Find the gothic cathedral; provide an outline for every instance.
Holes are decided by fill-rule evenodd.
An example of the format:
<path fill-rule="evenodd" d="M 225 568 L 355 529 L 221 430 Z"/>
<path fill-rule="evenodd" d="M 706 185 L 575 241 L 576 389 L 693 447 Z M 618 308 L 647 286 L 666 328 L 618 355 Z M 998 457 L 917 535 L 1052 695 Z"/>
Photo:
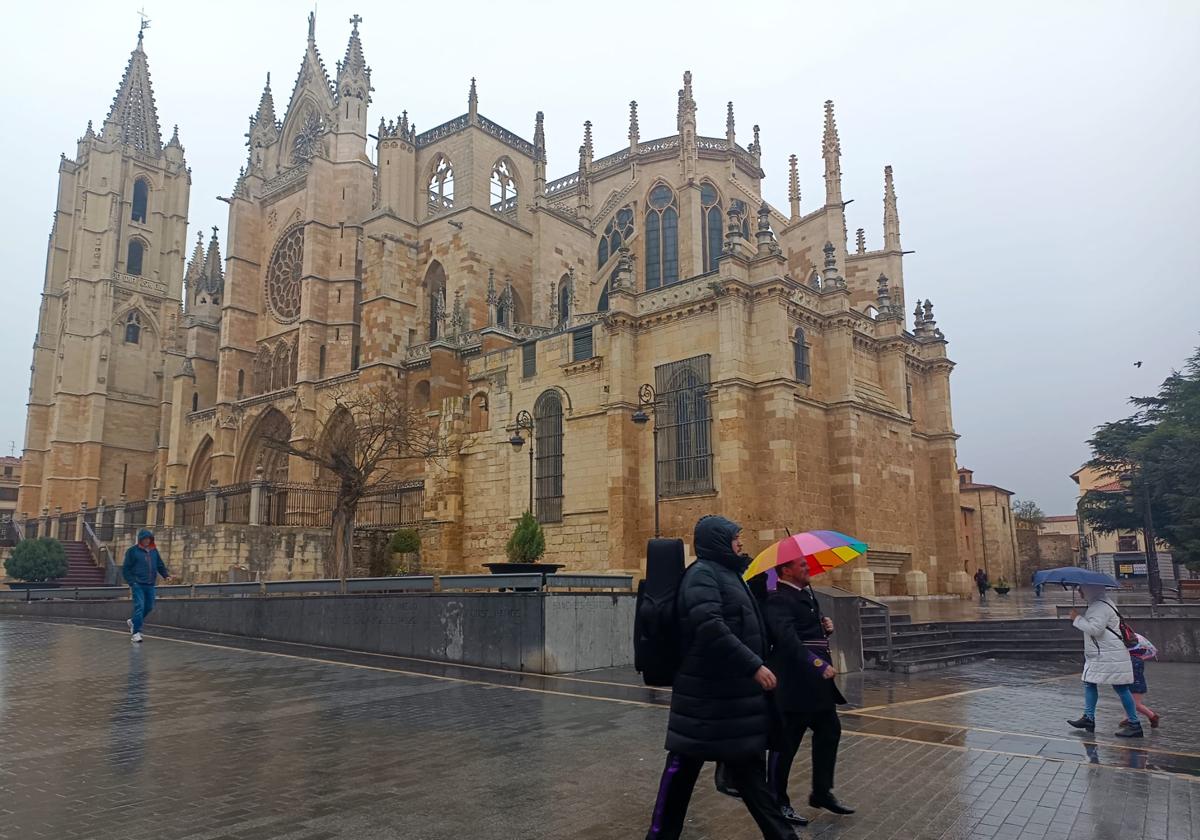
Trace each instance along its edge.
<path fill-rule="evenodd" d="M 215 227 L 186 253 L 190 175 L 177 131 L 163 143 L 141 34 L 102 129 L 87 128 L 72 159 L 63 156 L 34 356 L 18 517 L 195 494 L 249 485 L 298 487 L 321 483 L 311 464 L 263 445 L 267 435 L 300 440 L 329 409 L 328 393 L 400 377 L 431 423 L 464 441 L 450 460 L 401 476 L 422 489 L 410 517 L 421 533 L 423 571 L 476 571 L 483 562 L 503 559 L 505 540 L 522 512 L 531 507 L 545 528 L 548 560 L 578 571 L 640 571 L 646 540 L 657 532 L 687 539 L 698 516 L 715 511 L 742 522 L 752 550 L 797 529 L 834 528 L 869 542 L 869 562 L 838 572 L 835 581 L 868 594 L 959 592 L 967 581 L 959 546 L 959 503 L 946 345 L 929 301 L 907 300 L 893 171 L 882 167 L 882 239 L 871 249 L 863 229 L 848 237 L 841 186 L 841 150 L 832 102 L 825 102 L 823 200 L 803 208 L 795 154 L 789 159 L 789 207 L 773 208 L 760 195 L 764 176 L 758 126 L 740 143 L 731 102 L 722 135 L 701 135 L 690 72 L 677 95 L 677 133 L 643 140 L 635 101 L 630 103 L 628 145 L 597 157 L 585 122 L 575 171 L 549 181 L 542 112 L 534 117 L 532 142 L 482 115 L 472 79 L 465 113 L 422 131 L 406 113 L 368 125 L 373 89 L 356 18 L 333 79 L 320 58 L 312 14 L 303 59 L 285 109 L 277 116 L 269 75 L 248 131 L 248 157 L 231 190 L 223 256 Z M 290 575 L 286 557 L 251 558 L 265 578 Z M 197 580 L 220 571 L 198 547 L 185 572 Z M 253 521 L 224 513 L 195 527 L 237 529 Z"/>

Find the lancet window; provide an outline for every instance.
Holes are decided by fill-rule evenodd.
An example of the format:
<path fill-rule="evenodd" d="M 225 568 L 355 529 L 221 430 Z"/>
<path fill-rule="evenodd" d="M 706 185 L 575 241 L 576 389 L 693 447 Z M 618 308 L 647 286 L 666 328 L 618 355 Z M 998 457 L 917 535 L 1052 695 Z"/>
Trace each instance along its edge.
<path fill-rule="evenodd" d="M 439 154 L 434 162 L 427 186 L 428 198 L 428 214 L 432 215 L 454 207 L 454 176 L 453 167 L 449 159 L 443 155 Z"/>
<path fill-rule="evenodd" d="M 679 278 L 678 265 L 678 210 L 674 192 L 663 183 L 652 188 L 648 196 L 645 223 L 646 240 L 645 245 L 646 289 L 654 289 L 677 282 Z"/>
<path fill-rule="evenodd" d="M 805 331 L 801 328 L 797 328 L 793 333 L 795 379 L 805 384 L 811 384 L 811 368 L 809 354 L 809 349 L 806 339 Z"/>
<path fill-rule="evenodd" d="M 500 159 L 494 167 L 491 176 L 491 208 L 494 212 L 504 215 L 510 215 L 515 214 L 517 207 L 517 189 L 512 164 L 506 159 Z"/>
<path fill-rule="evenodd" d="M 618 210 L 606 227 L 598 245 L 597 262 L 597 268 L 603 267 L 606 262 L 614 255 L 621 246 L 633 236 L 634 230 L 633 220 L 634 216 L 632 208 L 625 207 Z"/>
<path fill-rule="evenodd" d="M 134 183 L 133 195 L 131 213 L 131 220 L 140 223 L 145 224 L 147 219 L 147 213 L 149 186 L 147 181 L 142 178 L 138 178 Z"/>
<path fill-rule="evenodd" d="M 716 270 L 722 252 L 723 242 L 723 216 L 719 195 L 715 187 L 710 182 L 702 182 L 701 187 L 702 227 L 702 237 L 705 273 Z"/>
<path fill-rule="evenodd" d="M 142 275 L 143 269 L 145 246 L 144 242 L 138 238 L 134 238 L 129 240 L 127 251 L 126 270 L 128 274 L 136 276 Z"/>
<path fill-rule="evenodd" d="M 535 515 L 539 522 L 562 522 L 563 482 L 563 413 L 561 399 L 556 391 L 546 391 L 536 401 L 534 409 Z"/>
<path fill-rule="evenodd" d="M 124 339 L 125 343 L 132 344 L 140 344 L 141 319 L 139 313 L 135 311 L 130 311 L 126 317 Z"/>

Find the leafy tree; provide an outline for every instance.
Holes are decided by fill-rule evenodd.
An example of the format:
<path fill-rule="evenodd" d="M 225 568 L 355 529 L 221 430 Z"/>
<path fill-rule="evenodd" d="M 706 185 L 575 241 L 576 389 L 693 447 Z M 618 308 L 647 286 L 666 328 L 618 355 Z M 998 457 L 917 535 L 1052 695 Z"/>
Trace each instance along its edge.
<path fill-rule="evenodd" d="M 54 580 L 64 577 L 68 571 L 69 565 L 63 548 L 59 541 L 48 537 L 23 540 L 16 545 L 5 563 L 6 574 L 10 577 L 21 581 L 38 582 Z"/>
<path fill-rule="evenodd" d="M 519 563 L 533 563 L 538 561 L 545 552 L 545 539 L 541 525 L 530 512 L 526 511 L 522 516 L 517 525 L 506 546 L 506 554 L 510 562 Z"/>
<path fill-rule="evenodd" d="M 1044 513 L 1037 503 L 1031 500 L 1015 501 L 1012 507 L 1012 511 L 1017 527 L 1037 530 L 1046 518 Z"/>
<path fill-rule="evenodd" d="M 300 441 L 267 437 L 266 446 L 318 465 L 336 484 L 336 495 L 332 517 L 333 557 L 333 574 L 341 580 L 343 592 L 352 564 L 354 523 L 360 501 L 374 490 L 395 480 L 396 468 L 405 462 L 420 461 L 433 462 L 452 453 L 457 444 L 439 433 L 437 426 L 430 423 L 428 412 L 411 404 L 406 380 L 402 376 L 367 385 L 330 389 L 321 396 L 328 401 L 323 419 L 317 420 Z"/>
<path fill-rule="evenodd" d="M 1089 491 L 1080 500 L 1080 513 L 1100 533 L 1142 529 L 1148 501 L 1157 538 L 1171 547 L 1174 559 L 1200 571 L 1200 347 L 1186 362 L 1183 372 L 1175 371 L 1165 380 L 1157 395 L 1130 399 L 1138 410 L 1130 417 L 1100 426 L 1091 440 L 1092 457 L 1086 465 L 1115 479 L 1128 477 L 1132 493 L 1132 505 L 1123 493 Z"/>

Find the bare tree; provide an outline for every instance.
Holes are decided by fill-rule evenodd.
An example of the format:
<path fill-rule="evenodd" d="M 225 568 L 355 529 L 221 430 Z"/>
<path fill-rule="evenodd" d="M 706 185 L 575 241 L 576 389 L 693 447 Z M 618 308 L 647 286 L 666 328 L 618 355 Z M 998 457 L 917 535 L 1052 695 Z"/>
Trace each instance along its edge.
<path fill-rule="evenodd" d="M 412 406 L 406 380 L 400 377 L 367 385 L 346 387 L 338 386 L 320 395 L 329 410 L 317 418 L 304 443 L 268 437 L 263 442 L 269 447 L 316 464 L 336 481 L 336 495 L 331 521 L 335 571 L 343 591 L 352 566 L 353 534 L 358 505 L 373 489 L 396 479 L 396 466 L 405 461 L 431 461 L 450 454 L 450 446 L 424 411 Z"/>

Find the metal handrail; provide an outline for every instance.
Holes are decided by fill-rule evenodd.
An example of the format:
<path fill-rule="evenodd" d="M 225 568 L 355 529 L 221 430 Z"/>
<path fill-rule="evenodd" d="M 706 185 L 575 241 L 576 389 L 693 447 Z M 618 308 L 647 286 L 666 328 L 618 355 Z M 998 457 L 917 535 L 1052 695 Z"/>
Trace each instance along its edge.
<path fill-rule="evenodd" d="M 105 573 L 105 584 L 110 585 L 118 585 L 117 569 L 108 549 L 98 538 L 91 523 L 84 521 L 84 542 L 87 547 L 95 565 L 104 569 Z"/>
<path fill-rule="evenodd" d="M 894 671 L 894 646 L 892 632 L 892 624 L 890 610 L 890 606 L 885 603 L 876 600 L 862 595 L 858 595 L 859 600 L 880 608 L 884 609 L 884 621 L 886 640 L 887 659 L 888 665 L 887 670 Z"/>

